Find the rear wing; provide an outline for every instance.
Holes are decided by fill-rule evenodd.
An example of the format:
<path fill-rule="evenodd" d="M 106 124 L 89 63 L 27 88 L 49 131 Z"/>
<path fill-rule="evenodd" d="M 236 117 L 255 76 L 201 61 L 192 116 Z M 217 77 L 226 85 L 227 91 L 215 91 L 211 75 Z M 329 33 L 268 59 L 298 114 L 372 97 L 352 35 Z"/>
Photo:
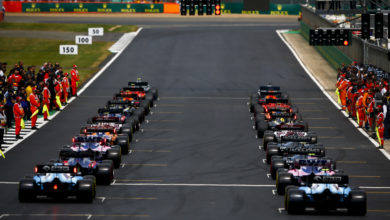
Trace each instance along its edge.
<path fill-rule="evenodd" d="M 81 132 L 83 134 L 98 132 L 108 132 L 116 134 L 116 128 L 110 127 L 104 127 L 93 126 L 89 127 L 84 127 Z"/>
<path fill-rule="evenodd" d="M 42 165 L 36 165 L 34 169 L 35 173 L 69 173 L 76 174 L 77 172 L 77 167 L 73 166 L 65 165 L 46 164 Z"/>
<path fill-rule="evenodd" d="M 306 126 L 302 124 L 279 124 L 281 125 L 277 125 L 276 128 L 278 130 L 291 130 L 300 131 L 304 131 Z"/>
<path fill-rule="evenodd" d="M 310 185 L 313 184 L 336 184 L 345 185 L 349 183 L 349 177 L 346 175 L 334 175 L 330 176 L 320 175 L 308 175 L 310 176 L 306 176 L 302 177 L 304 182 L 305 182 Z"/>
<path fill-rule="evenodd" d="M 81 136 L 76 136 L 72 138 L 72 142 L 75 143 L 88 143 L 86 142 L 94 143 L 105 141 L 102 137 L 96 136 L 92 136 L 85 135 Z"/>
<path fill-rule="evenodd" d="M 141 92 L 145 92 L 144 88 L 140 87 L 124 87 L 120 90 L 123 91 L 128 91 Z"/>
<path fill-rule="evenodd" d="M 112 114 L 122 114 L 124 110 L 123 108 L 99 108 L 98 111 L 99 114 L 105 113 Z"/>
<path fill-rule="evenodd" d="M 103 122 L 104 123 L 118 123 L 120 122 L 120 118 L 119 117 L 103 116 L 96 116 L 92 118 L 92 122 L 95 123 Z"/>
<path fill-rule="evenodd" d="M 289 99 L 283 98 L 277 98 L 273 99 L 263 99 L 265 103 L 289 103 Z"/>
<path fill-rule="evenodd" d="M 259 89 L 260 93 L 262 91 L 280 91 L 280 87 L 278 86 L 260 86 Z"/>
<path fill-rule="evenodd" d="M 282 136 L 281 139 L 283 141 L 291 141 L 298 142 L 296 141 L 303 142 L 310 142 L 312 138 L 310 137 L 312 136 L 303 136 L 291 135 L 289 136 Z"/>
<path fill-rule="evenodd" d="M 128 86 L 133 87 L 147 87 L 149 85 L 148 82 L 128 82 Z"/>
<path fill-rule="evenodd" d="M 86 150 L 88 151 L 70 151 L 60 152 L 60 155 L 61 159 L 65 160 L 69 160 L 69 158 L 86 158 L 95 159 L 99 153 L 99 152 L 94 151 L 90 150 Z M 79 146 L 77 145 L 72 145 L 75 146 Z"/>
<path fill-rule="evenodd" d="M 132 101 L 126 100 L 109 100 L 107 103 L 107 105 L 126 105 L 128 106 L 132 104 Z"/>
<path fill-rule="evenodd" d="M 296 116 L 296 114 L 292 112 L 282 112 L 272 111 L 270 114 L 273 118 L 278 117 L 288 118 L 292 118 Z"/>
<path fill-rule="evenodd" d="M 279 149 L 283 152 L 288 152 L 286 153 L 290 154 L 297 155 L 295 154 L 302 155 L 313 155 L 317 156 L 322 155 L 322 145 L 315 145 L 311 147 L 309 147 L 302 145 L 303 146 L 288 148 L 281 148 Z"/>
<path fill-rule="evenodd" d="M 320 158 L 316 159 L 297 159 L 294 161 L 294 165 L 297 166 L 321 166 L 330 167 L 332 162 L 328 159 L 323 159 Z"/>

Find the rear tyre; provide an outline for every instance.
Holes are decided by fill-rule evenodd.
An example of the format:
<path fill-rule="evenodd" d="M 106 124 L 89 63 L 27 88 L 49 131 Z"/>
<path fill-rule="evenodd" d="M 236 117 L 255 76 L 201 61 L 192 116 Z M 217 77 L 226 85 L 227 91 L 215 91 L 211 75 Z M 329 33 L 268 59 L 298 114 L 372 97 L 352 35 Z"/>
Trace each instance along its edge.
<path fill-rule="evenodd" d="M 283 168 L 285 167 L 284 160 L 282 159 L 276 158 L 275 156 L 271 158 L 270 172 L 271 174 L 272 179 L 276 179 L 276 172 L 279 168 Z"/>
<path fill-rule="evenodd" d="M 127 155 L 129 153 L 130 147 L 129 138 L 126 134 L 125 136 L 118 136 L 116 139 L 115 144 L 120 146 L 121 148 L 121 150 L 122 154 Z"/>
<path fill-rule="evenodd" d="M 96 175 L 97 181 L 99 184 L 106 185 L 110 185 L 110 184 L 113 180 L 114 176 L 113 175 L 113 163 L 114 162 L 110 161 L 112 163 L 102 163 L 96 167 Z"/>
<path fill-rule="evenodd" d="M 361 216 L 362 216 L 366 215 L 367 211 L 367 197 L 365 192 L 358 190 L 352 190 L 349 195 L 348 213 L 352 215 Z"/>
<path fill-rule="evenodd" d="M 304 212 L 305 208 L 305 199 L 304 201 L 305 195 L 304 191 L 297 189 L 289 189 L 285 196 L 285 205 L 286 205 L 285 209 L 288 213 L 289 214 L 300 214 Z"/>
<path fill-rule="evenodd" d="M 283 195 L 285 194 L 285 190 L 286 186 L 291 185 L 292 183 L 292 178 L 293 178 L 291 173 L 284 172 L 280 172 L 277 176 L 276 181 L 276 186 L 278 195 Z"/>
<path fill-rule="evenodd" d="M 256 123 L 257 125 L 256 124 L 257 130 L 257 135 L 259 138 L 263 138 L 265 131 L 268 130 L 268 122 L 263 119 L 264 120 L 260 120 Z"/>
<path fill-rule="evenodd" d="M 270 164 L 271 162 L 271 157 L 275 155 L 278 155 L 279 153 L 279 148 L 276 143 L 271 142 L 270 144 L 269 142 L 267 147 L 266 154 L 266 160 L 267 164 Z"/>
<path fill-rule="evenodd" d="M 24 178 L 19 181 L 18 194 L 18 198 L 20 202 L 29 202 L 34 201 L 36 197 L 34 187 L 34 182 L 33 178 Z"/>
<path fill-rule="evenodd" d="M 77 196 L 76 196 L 78 201 L 86 203 L 92 203 L 95 197 L 96 193 L 96 185 L 93 181 L 93 180 L 88 179 L 85 179 L 78 181 L 78 189 Z"/>
<path fill-rule="evenodd" d="M 111 160 L 112 160 L 115 168 L 119 168 L 121 163 L 121 150 L 120 146 L 114 145 L 111 149 L 107 150 L 107 154 L 106 159 Z"/>

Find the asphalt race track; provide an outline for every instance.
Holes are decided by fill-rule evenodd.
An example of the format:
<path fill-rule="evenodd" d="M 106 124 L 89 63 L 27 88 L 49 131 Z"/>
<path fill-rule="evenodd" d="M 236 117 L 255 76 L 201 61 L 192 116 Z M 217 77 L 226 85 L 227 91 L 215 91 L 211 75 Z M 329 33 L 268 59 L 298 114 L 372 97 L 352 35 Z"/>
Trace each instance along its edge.
<path fill-rule="evenodd" d="M 346 119 L 321 92 L 306 74 L 274 31 L 279 28 L 291 28 L 299 26 L 295 19 L 231 20 L 212 22 L 190 20 L 186 23 L 179 19 L 166 22 L 157 19 L 141 20 L 105 18 L 82 18 L 70 22 L 120 23 L 148 25 L 114 63 L 78 98 L 58 116 L 24 142 L 6 154 L 7 159 L 0 159 L 0 219 L 209 219 L 354 219 L 340 212 L 323 215 L 288 216 L 283 210 L 283 197 L 273 195 L 275 181 L 267 177 L 269 166 L 263 163 L 265 153 L 258 149 L 262 139 L 256 139 L 247 105 L 249 94 L 255 91 L 258 86 L 269 82 L 280 86 L 289 93 L 293 103 L 297 105 L 312 129 L 319 134 L 319 142 L 326 146 L 328 155 L 338 161 L 338 168 L 349 174 L 352 186 L 377 187 L 383 188 L 366 188 L 368 195 L 368 213 L 365 219 L 390 219 L 390 162 L 362 135 Z M 116 182 L 111 186 L 97 186 L 97 199 L 92 204 L 66 202 L 40 202 L 23 204 L 18 202 L 16 182 L 25 175 L 31 175 L 35 164 L 57 157 L 59 148 L 63 145 L 70 143 L 72 137 L 86 121 L 121 87 L 139 76 L 158 88 L 161 97 L 148 120 L 142 127 L 143 132 L 136 134 L 136 142 L 132 142 L 132 154 L 122 157 L 123 167 L 116 171 Z M 37 23 L 45 18 L 34 18 Z M 62 18 L 61 22 L 66 22 L 68 18 Z M 215 27 L 209 24 L 223 24 Z"/>

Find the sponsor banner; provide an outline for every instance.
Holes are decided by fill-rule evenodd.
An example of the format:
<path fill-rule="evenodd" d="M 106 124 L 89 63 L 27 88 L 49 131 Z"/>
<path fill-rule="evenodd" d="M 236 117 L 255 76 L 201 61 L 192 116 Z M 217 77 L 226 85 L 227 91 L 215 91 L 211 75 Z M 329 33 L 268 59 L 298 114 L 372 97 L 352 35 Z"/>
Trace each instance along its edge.
<path fill-rule="evenodd" d="M 99 12 L 110 13 L 114 12 L 135 13 L 164 13 L 164 8 L 163 4 L 133 4 L 111 3 L 32 3 L 22 2 L 22 11 L 25 12 Z"/>

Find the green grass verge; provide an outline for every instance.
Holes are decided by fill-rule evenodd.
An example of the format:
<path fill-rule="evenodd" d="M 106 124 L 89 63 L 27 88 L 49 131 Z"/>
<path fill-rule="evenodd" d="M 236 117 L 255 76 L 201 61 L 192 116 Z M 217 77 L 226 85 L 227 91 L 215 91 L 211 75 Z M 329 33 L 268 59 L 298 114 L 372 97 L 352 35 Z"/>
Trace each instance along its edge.
<path fill-rule="evenodd" d="M 98 71 L 100 63 L 106 59 L 111 53 L 107 50 L 114 42 L 94 42 L 93 45 L 78 45 L 78 55 L 59 55 L 59 45 L 74 44 L 74 41 L 64 41 L 41 39 L 17 38 L 0 38 L 0 61 L 8 63 L 7 72 L 19 61 L 24 61 L 24 67 L 27 68 L 27 66 L 34 65 L 37 67 L 36 74 L 41 66 L 44 62 L 53 62 L 51 63 L 59 62 L 65 72 L 70 72 L 72 65 L 77 63 L 80 76 L 81 83 L 85 81 Z"/>
<path fill-rule="evenodd" d="M 79 32 L 83 32 L 88 33 L 88 28 L 93 27 L 103 27 L 105 33 L 114 32 L 131 32 L 135 31 L 139 28 L 134 25 L 121 25 L 99 24 L 70 24 L 62 23 L 64 24 L 52 23 L 16 23 L 2 22 L 0 25 L 0 30 L 24 30 L 47 31 L 58 31 Z"/>

